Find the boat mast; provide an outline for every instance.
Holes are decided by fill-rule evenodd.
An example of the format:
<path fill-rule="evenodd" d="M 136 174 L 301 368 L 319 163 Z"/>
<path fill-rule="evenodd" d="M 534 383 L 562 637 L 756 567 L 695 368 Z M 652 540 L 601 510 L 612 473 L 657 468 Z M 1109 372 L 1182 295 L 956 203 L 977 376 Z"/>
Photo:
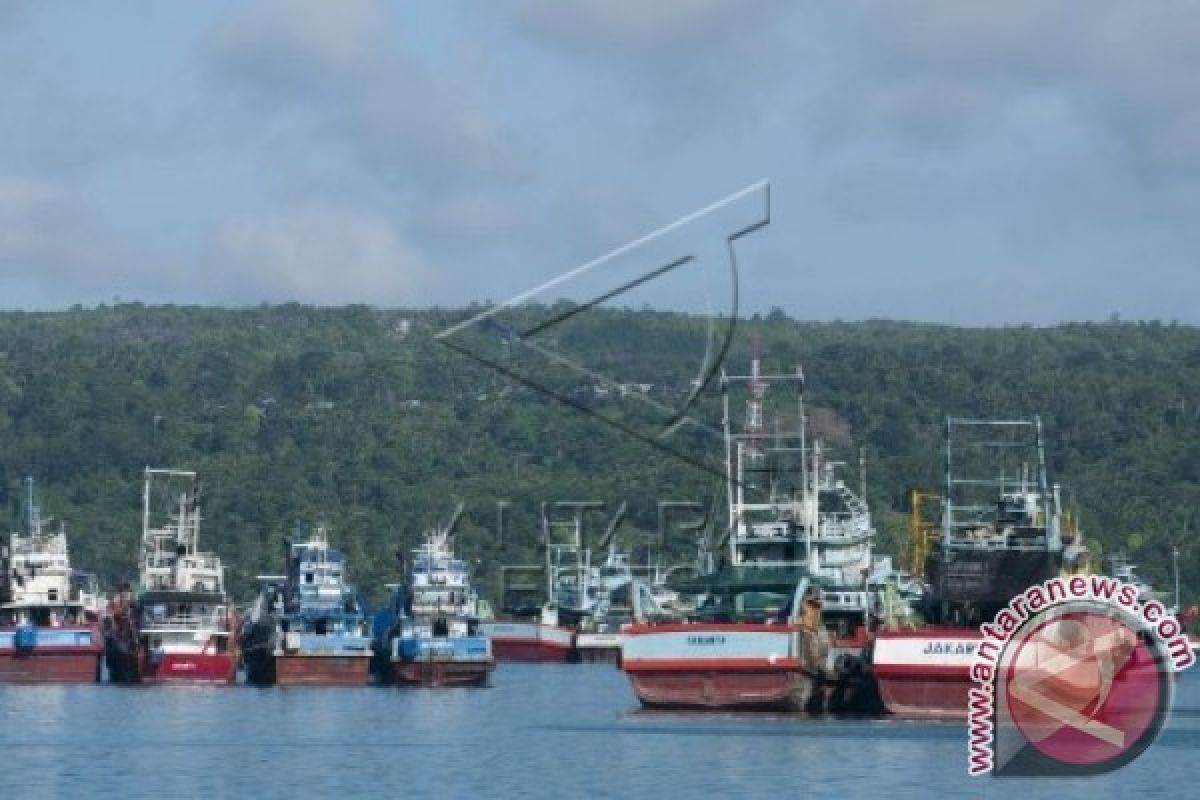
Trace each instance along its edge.
<path fill-rule="evenodd" d="M 1173 606 L 1176 614 L 1179 610 L 1180 598 L 1180 585 L 1178 560 L 1179 554 L 1179 548 L 1176 544 L 1172 549 L 1173 562 L 1174 592 L 1174 601 Z"/>
<path fill-rule="evenodd" d="M 805 505 L 807 510 L 805 526 L 806 563 L 809 574 L 815 574 L 820 567 L 820 562 L 818 554 L 813 547 L 813 536 L 819 525 L 819 503 L 821 460 L 821 441 L 815 441 L 812 449 L 811 486 L 805 487 L 808 494 Z"/>
<path fill-rule="evenodd" d="M 953 522 L 951 511 L 954 496 L 954 490 L 952 474 L 953 464 L 952 448 L 953 418 L 947 416 L 945 430 L 945 499 L 942 510 L 943 528 L 940 545 L 945 559 L 951 549 L 951 542 Z"/>
<path fill-rule="evenodd" d="M 198 535 L 199 514 L 198 503 L 199 483 L 198 474 L 192 471 L 151 468 L 147 466 L 144 470 L 143 501 L 143 549 L 142 553 L 143 585 L 150 586 L 152 573 L 162 579 L 164 570 L 170 572 L 170 580 L 178 584 L 185 566 L 182 559 L 178 558 L 180 545 L 184 555 L 192 556 L 198 552 Z M 158 477 L 166 488 L 161 491 L 169 492 L 173 489 L 172 479 L 191 479 L 192 492 L 180 492 L 177 515 L 170 519 L 172 499 L 168 496 L 159 502 L 167 504 L 159 509 L 159 513 L 169 515 L 167 520 L 152 519 L 151 507 L 154 481 Z"/>
<path fill-rule="evenodd" d="M 799 422 L 800 442 L 801 482 L 804 491 L 808 491 L 808 481 L 807 436 L 807 420 L 804 402 L 803 385 L 804 380 L 802 369 L 797 367 L 797 378 L 800 383 L 801 390 L 798 394 L 797 402 Z"/>
<path fill-rule="evenodd" d="M 31 537 L 34 533 L 35 516 L 33 492 L 34 482 L 32 476 L 28 476 L 25 480 L 26 495 L 25 500 L 26 531 Z"/>
<path fill-rule="evenodd" d="M 802 394 L 803 374 L 799 366 L 792 375 L 763 375 L 760 358 L 755 354 L 748 375 L 729 375 L 722 372 L 721 381 L 723 397 L 723 424 L 726 448 L 727 485 L 729 508 L 729 557 L 733 566 L 741 563 L 740 547 L 744 538 L 744 515 L 748 512 L 772 510 L 776 515 L 781 514 L 780 487 L 777 476 L 769 474 L 773 462 L 768 461 L 769 456 L 785 457 L 785 453 L 795 453 L 796 431 L 767 430 L 765 415 L 765 395 L 773 382 L 794 382 L 799 386 L 798 419 L 801 440 L 801 481 L 807 480 L 806 450 L 803 444 L 805 425 Z M 747 389 L 745 414 L 741 431 L 734 433 L 730 411 L 729 386 L 735 382 L 745 383 Z M 766 501 L 747 500 L 747 470 L 753 473 L 766 473 L 769 487 L 756 483 L 748 488 L 753 492 L 768 491 Z M 795 497 L 789 492 L 786 502 L 791 520 L 798 519 Z M 808 492 L 808 487 L 802 484 L 802 491 Z"/>
<path fill-rule="evenodd" d="M 1060 522 L 1061 492 L 1060 488 L 1056 483 L 1053 487 L 1053 494 L 1049 492 L 1046 464 L 1042 421 L 1040 415 L 1035 415 L 1034 420 L 1037 442 L 1037 452 L 1039 463 L 1039 489 L 1044 502 L 1048 505 L 1052 503 L 1053 508 L 1047 508 L 1045 513 L 1046 539 L 1046 548 L 1048 552 L 1058 552 L 1061 548 L 1061 526 Z"/>
<path fill-rule="evenodd" d="M 150 535 L 150 493 L 152 476 L 152 472 L 150 468 L 146 466 L 144 474 L 143 497 L 143 543 L 147 541 Z"/>
<path fill-rule="evenodd" d="M 736 522 L 735 513 L 735 507 L 732 501 L 735 489 L 734 485 L 735 475 L 733 468 L 733 440 L 729 410 L 729 378 L 726 372 L 722 368 L 721 383 L 723 414 L 722 422 L 725 442 L 726 466 L 727 496 L 730 500 L 728 507 L 728 537 L 731 543 L 731 556 Z"/>
<path fill-rule="evenodd" d="M 864 507 L 869 510 L 869 504 L 867 498 L 867 467 L 866 446 L 860 446 L 859 456 L 860 466 L 860 499 Z M 868 538 L 866 543 L 867 559 L 868 566 L 872 561 L 874 543 L 872 538 Z"/>
<path fill-rule="evenodd" d="M 860 447 L 859 455 L 860 481 L 860 496 L 865 503 L 867 492 L 867 470 L 866 447 Z"/>
<path fill-rule="evenodd" d="M 550 526 L 545 505 L 543 502 L 542 515 L 543 539 L 545 543 L 545 572 L 547 584 L 547 603 L 557 603 L 555 590 L 556 576 L 556 570 L 553 562 Z"/>

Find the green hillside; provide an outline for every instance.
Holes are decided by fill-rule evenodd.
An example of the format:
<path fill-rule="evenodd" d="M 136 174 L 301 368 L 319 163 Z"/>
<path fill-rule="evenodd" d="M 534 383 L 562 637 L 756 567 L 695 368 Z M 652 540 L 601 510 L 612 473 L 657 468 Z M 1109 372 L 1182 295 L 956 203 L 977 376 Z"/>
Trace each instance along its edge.
<path fill-rule="evenodd" d="M 566 406 L 449 348 L 433 336 L 469 311 L 374 311 L 360 307 L 321 309 L 292 305 L 241 310 L 123 305 L 68 313 L 0 313 L 0 500 L 15 526 L 23 475 L 35 476 L 45 512 L 66 521 L 76 561 L 112 581 L 133 577 L 139 532 L 141 469 L 147 465 L 198 469 L 205 477 L 203 540 L 227 560 L 232 588 L 245 600 L 258 573 L 278 571 L 283 540 L 297 523 L 327 522 L 348 555 L 355 578 L 377 598 L 384 582 L 396 579 L 394 553 L 464 503 L 459 547 L 494 591 L 500 564 L 537 561 L 542 503 L 600 501 L 608 506 L 588 522 L 597 537 L 622 501 L 628 511 L 618 534 L 630 544 L 658 529 L 659 501 L 693 501 L 724 508 L 716 475 L 628 435 L 654 420 L 650 400 L 669 408 L 681 404 L 701 363 L 707 319 L 653 311 L 594 311 L 571 318 L 543 339 L 591 370 L 650 387 L 630 390 L 642 399 L 599 394 L 580 374 L 551 365 L 539 374 L 577 407 Z M 813 423 L 848 463 L 866 450 L 869 493 L 885 547 L 902 548 L 907 487 L 939 485 L 944 415 L 998 416 L 1041 414 L 1046 425 L 1049 465 L 1096 550 L 1125 549 L 1159 588 L 1170 588 L 1170 547 L 1179 544 L 1185 590 L 1200 590 L 1200 548 L 1194 545 L 1200 517 L 1200 328 L 1152 323 L 1073 324 L 1054 328 L 964 329 L 896 322 L 798 323 L 778 313 L 740 323 L 725 362 L 739 372 L 757 347 L 768 369 L 784 370 L 803 363 Z M 714 455 L 710 438 L 684 431 L 672 444 L 704 460 Z M 514 344 L 493 335 L 479 347 L 508 365 Z M 563 307 L 522 309 L 516 316 L 526 323 L 555 317 Z M 695 548 L 689 536 L 672 535 L 666 548 L 681 558 Z M 694 409 L 711 415 L 717 399 L 705 392 Z"/>

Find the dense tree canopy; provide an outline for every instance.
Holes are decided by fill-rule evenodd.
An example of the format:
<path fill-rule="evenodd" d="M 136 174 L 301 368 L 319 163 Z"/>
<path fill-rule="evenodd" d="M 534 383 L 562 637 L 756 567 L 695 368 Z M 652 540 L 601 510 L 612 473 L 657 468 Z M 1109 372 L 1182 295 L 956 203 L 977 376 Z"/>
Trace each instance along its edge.
<path fill-rule="evenodd" d="M 361 307 L 323 309 L 293 305 L 242 310 L 134 305 L 65 312 L 0 314 L 0 497 L 16 526 L 22 477 L 34 475 L 45 512 L 66 521 L 76 562 L 97 569 L 106 581 L 132 578 L 136 569 L 141 471 L 147 465 L 198 469 L 205 477 L 203 542 L 226 558 L 233 590 L 246 600 L 256 573 L 278 571 L 283 540 L 297 524 L 327 523 L 350 558 L 354 577 L 378 599 L 383 582 L 397 578 L 393 555 L 465 503 L 458 540 L 486 587 L 495 591 L 499 564 L 538 562 L 543 502 L 600 501 L 608 505 L 588 523 L 598 535 L 623 501 L 627 512 L 618 534 L 631 545 L 658 530 L 661 501 L 695 501 L 722 512 L 721 482 L 711 473 L 628 434 L 664 408 L 676 408 L 691 389 L 710 324 L 702 317 L 652 311 L 592 310 L 554 328 L 542 339 L 592 372 L 626 382 L 628 391 L 609 390 L 550 359 L 525 383 L 502 374 L 506 364 L 517 374 L 519 336 L 493 336 L 486 344 L 500 371 L 449 348 L 433 334 L 477 311 L 375 311 Z M 741 322 L 725 362 L 742 371 L 754 348 L 772 370 L 805 367 L 809 416 L 847 462 L 867 454 L 869 495 L 884 547 L 907 553 L 903 525 L 909 487 L 939 485 L 944 416 L 1043 415 L 1050 467 L 1097 552 L 1126 550 L 1158 587 L 1169 588 L 1172 547 L 1178 546 L 1185 590 L 1200 588 L 1200 513 L 1200 329 L 1155 323 L 1072 324 L 1053 328 L 966 329 L 898 322 L 802 323 L 774 314 Z M 519 309 L 512 318 L 531 324 L 562 315 L 559 306 Z M 672 535 L 659 557 L 681 557 L 695 549 L 690 535 Z M 684 431 L 675 448 L 712 449 L 710 439 Z M 704 392 L 695 408 L 711 412 L 716 400 Z M 567 405 L 537 389 L 558 392 Z"/>

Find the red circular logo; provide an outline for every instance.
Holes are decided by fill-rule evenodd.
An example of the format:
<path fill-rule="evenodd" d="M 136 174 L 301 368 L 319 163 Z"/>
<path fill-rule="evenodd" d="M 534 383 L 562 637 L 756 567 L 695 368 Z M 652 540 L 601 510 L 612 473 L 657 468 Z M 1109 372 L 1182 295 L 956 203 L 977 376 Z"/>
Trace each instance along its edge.
<path fill-rule="evenodd" d="M 1131 626 L 1112 613 L 1079 610 L 1067 612 L 1037 624 L 1019 639 L 1008 667 L 1005 690 L 1012 719 L 1023 737 L 1038 751 L 1057 762 L 1088 768 L 1132 759 L 1152 741 L 1163 721 L 1166 676 L 1161 658 Z"/>

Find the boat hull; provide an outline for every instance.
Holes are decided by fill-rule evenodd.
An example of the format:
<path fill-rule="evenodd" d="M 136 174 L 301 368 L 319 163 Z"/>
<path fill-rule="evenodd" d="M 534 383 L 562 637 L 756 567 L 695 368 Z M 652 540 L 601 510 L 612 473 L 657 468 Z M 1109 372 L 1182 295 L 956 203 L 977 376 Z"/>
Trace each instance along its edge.
<path fill-rule="evenodd" d="M 204 653 L 172 652 L 151 656 L 143 651 L 138 656 L 138 673 L 140 682 L 151 684 L 230 684 L 236 681 L 237 662 L 233 655 L 228 653 Z"/>
<path fill-rule="evenodd" d="M 104 650 L 100 627 L 47 627 L 25 628 L 24 636 L 32 636 L 30 645 L 18 646 L 18 630 L 0 630 L 0 682 L 7 684 L 93 684 L 100 679 Z"/>
<path fill-rule="evenodd" d="M 568 629 L 535 622 L 496 622 L 483 622 L 480 627 L 483 633 L 491 639 L 493 656 L 497 662 L 539 663 L 543 662 L 560 663 L 568 661 L 572 656 L 574 648 L 574 633 Z"/>
<path fill-rule="evenodd" d="M 275 657 L 274 672 L 274 682 L 280 686 L 364 686 L 368 685 L 371 656 L 369 652 L 364 654 L 283 654 Z"/>
<path fill-rule="evenodd" d="M 910 676 L 902 677 L 877 678 L 880 696 L 886 711 L 898 716 L 927 719 L 964 719 L 967 715 L 968 698 L 971 682 L 966 680 Z"/>
<path fill-rule="evenodd" d="M 626 630 L 622 650 L 622 668 L 629 676 L 634 691 L 642 705 L 654 708 L 685 708 L 715 710 L 753 710 L 816 711 L 823 707 L 824 683 L 818 664 L 823 660 L 812 648 L 812 637 L 794 625 L 687 624 L 683 625 L 634 626 Z"/>
<path fill-rule="evenodd" d="M 936 628 L 913 631 L 879 631 L 874 640 L 871 668 L 885 709 L 890 713 L 901 716 L 931 719 L 961 719 L 967 716 L 969 690 L 972 686 L 970 667 L 982 635 L 977 628 Z"/>
<path fill-rule="evenodd" d="M 482 687 L 487 686 L 490 674 L 495 666 L 494 661 L 480 662 L 428 661 L 394 661 L 392 665 L 393 680 L 399 685 L 430 687 Z"/>
<path fill-rule="evenodd" d="M 98 628 L 36 628 L 36 642 L 32 648 L 20 648 L 14 645 L 15 631 L 0 631 L 0 683 L 91 683 L 100 681 L 103 652 L 102 638 Z"/>
<path fill-rule="evenodd" d="M 435 687 L 464 686 L 485 686 L 495 663 L 491 643 L 487 636 L 472 635 L 457 637 L 399 637 L 391 639 L 391 677 L 399 685 Z"/>
<path fill-rule="evenodd" d="M 77 654 L 73 653 L 24 655 L 9 653 L 0 653 L 0 683 L 94 683 L 99 681 L 100 675 L 101 656 L 97 654 Z"/>
<path fill-rule="evenodd" d="M 630 675 L 632 687 L 640 702 L 648 708 L 684 708 L 714 710 L 815 711 L 820 703 L 817 685 L 813 678 L 796 669 L 756 670 L 690 670 L 680 669 L 667 673 L 639 673 Z"/>

